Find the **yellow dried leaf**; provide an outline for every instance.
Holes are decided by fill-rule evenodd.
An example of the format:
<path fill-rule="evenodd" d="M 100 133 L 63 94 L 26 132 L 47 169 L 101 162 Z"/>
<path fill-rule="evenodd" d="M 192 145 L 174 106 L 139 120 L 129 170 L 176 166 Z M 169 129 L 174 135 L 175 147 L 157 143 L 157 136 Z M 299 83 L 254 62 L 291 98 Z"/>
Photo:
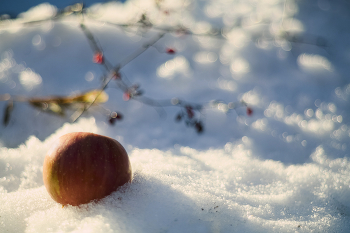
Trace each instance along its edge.
<path fill-rule="evenodd" d="M 64 114 L 64 112 L 60 105 L 57 105 L 59 104 L 52 102 L 54 103 L 50 103 L 48 107 L 48 110 L 52 112 L 53 113 L 63 116 Z"/>
<path fill-rule="evenodd" d="M 75 98 L 76 101 L 88 103 L 94 102 L 95 103 L 103 103 L 107 101 L 108 99 L 108 95 L 106 92 L 99 90 L 92 90 Z"/>

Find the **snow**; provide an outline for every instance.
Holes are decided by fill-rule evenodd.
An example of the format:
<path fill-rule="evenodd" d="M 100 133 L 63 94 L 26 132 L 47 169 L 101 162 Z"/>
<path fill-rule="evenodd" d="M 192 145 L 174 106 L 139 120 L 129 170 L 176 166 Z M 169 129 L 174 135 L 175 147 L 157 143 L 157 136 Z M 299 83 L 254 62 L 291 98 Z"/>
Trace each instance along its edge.
<path fill-rule="evenodd" d="M 123 101 L 123 94 L 112 81 L 106 90 L 110 98 L 102 106 L 94 106 L 74 123 L 69 123 L 70 110 L 65 118 L 42 112 L 23 102 L 15 102 L 8 126 L 0 125 L 0 232 L 279 232 L 349 232 L 350 220 L 350 180 L 349 141 L 350 133 L 348 104 L 350 92 L 348 77 L 350 56 L 349 37 L 350 5 L 343 0 L 306 2 L 289 0 L 239 1 L 215 0 L 199 1 L 157 1 L 160 8 L 151 1 L 130 0 L 124 3 L 99 3 L 89 7 L 89 12 L 105 23 L 99 23 L 84 16 L 84 23 L 95 36 L 106 58 L 115 65 L 156 37 L 159 32 L 155 29 L 119 28 L 106 23 L 136 23 L 144 12 L 152 23 L 160 27 L 183 25 L 195 34 L 208 33 L 217 28 L 223 28 L 224 38 L 168 33 L 142 54 L 123 67 L 120 74 L 132 84 L 138 83 L 145 96 L 161 102 L 175 97 L 190 103 L 203 104 L 202 114 L 194 113 L 204 122 L 204 133 L 196 134 L 195 129 L 173 119 L 182 110 L 176 106 L 162 108 L 149 106 L 133 100 Z M 99 87 L 104 70 L 92 61 L 94 53 L 79 26 L 82 17 L 71 15 L 57 21 L 46 21 L 23 25 L 23 22 L 45 19 L 57 13 L 58 9 L 48 4 L 42 4 L 20 15 L 20 19 L 3 21 L 0 25 L 0 108 L 4 110 L 11 95 L 36 97 L 73 95 Z M 42 175 L 43 158 L 58 136 L 77 131 L 86 131 L 105 135 L 117 139 L 126 149 L 132 163 L 134 181 L 101 200 L 77 207 L 59 205 L 50 198 L 43 184 Z M 114 125 L 108 123 L 107 111 L 121 112 L 125 117 Z M 248 117 L 244 105 L 232 111 L 232 104 L 243 99 L 253 110 L 253 115 Z M 166 48 L 174 49 L 176 54 L 166 54 Z"/>

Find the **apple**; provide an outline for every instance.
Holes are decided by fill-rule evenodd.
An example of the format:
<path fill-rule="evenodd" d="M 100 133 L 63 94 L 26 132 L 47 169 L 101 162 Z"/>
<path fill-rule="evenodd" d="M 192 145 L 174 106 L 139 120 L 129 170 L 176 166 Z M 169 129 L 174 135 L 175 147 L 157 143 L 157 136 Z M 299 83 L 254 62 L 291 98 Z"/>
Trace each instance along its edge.
<path fill-rule="evenodd" d="M 119 187 L 132 180 L 132 170 L 128 155 L 123 146 L 117 141 L 108 137 L 96 134 L 85 132 L 75 132 L 61 136 L 51 147 L 45 157 L 43 168 L 43 180 L 46 188 L 51 197 L 57 202 L 63 205 L 68 205 L 76 206 L 87 203 L 93 200 L 98 200 L 110 194 Z"/>

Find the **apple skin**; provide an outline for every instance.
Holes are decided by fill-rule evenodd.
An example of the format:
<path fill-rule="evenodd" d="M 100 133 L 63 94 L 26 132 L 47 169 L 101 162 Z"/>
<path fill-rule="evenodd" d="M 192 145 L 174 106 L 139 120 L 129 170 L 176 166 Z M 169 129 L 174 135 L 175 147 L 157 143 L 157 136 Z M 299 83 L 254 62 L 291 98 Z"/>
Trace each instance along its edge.
<path fill-rule="evenodd" d="M 128 155 L 123 146 L 117 141 L 108 137 L 96 134 L 84 132 L 76 132 L 64 135 L 59 138 L 50 149 L 45 157 L 43 168 L 43 178 L 46 189 L 50 195 L 55 201 L 64 205 L 68 205 L 76 206 L 100 199 L 110 194 L 119 187 L 132 180 L 132 170 Z"/>

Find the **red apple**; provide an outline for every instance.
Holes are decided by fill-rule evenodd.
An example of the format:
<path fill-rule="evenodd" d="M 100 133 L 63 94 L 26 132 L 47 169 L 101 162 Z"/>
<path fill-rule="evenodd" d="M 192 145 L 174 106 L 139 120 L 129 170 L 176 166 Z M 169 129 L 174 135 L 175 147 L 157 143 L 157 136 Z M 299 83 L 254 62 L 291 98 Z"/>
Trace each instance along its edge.
<path fill-rule="evenodd" d="M 87 203 L 91 201 L 100 199 L 110 194 L 119 187 L 132 180 L 132 171 L 130 162 L 127 153 L 121 144 L 117 141 L 108 137 L 96 134 L 84 132 L 76 132 L 61 136 L 50 149 L 45 158 L 43 168 L 43 178 L 45 186 L 50 195 L 55 201 L 64 205 L 68 204 L 75 206 Z"/>

